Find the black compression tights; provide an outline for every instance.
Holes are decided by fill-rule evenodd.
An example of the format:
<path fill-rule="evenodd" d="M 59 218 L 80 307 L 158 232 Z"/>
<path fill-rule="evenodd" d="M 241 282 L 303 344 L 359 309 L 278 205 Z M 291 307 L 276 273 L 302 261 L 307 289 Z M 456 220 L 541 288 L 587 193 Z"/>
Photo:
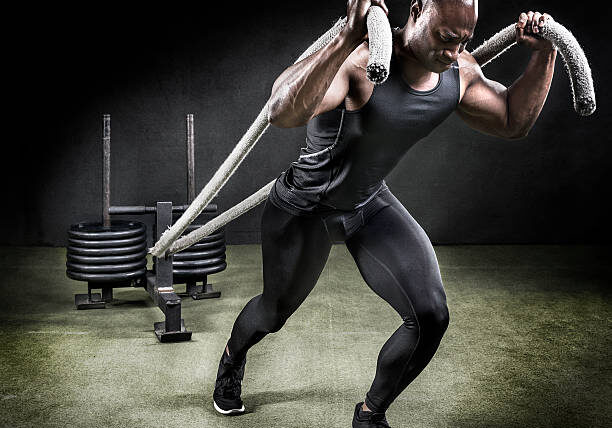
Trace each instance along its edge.
<path fill-rule="evenodd" d="M 364 400 L 371 411 L 384 412 L 396 398 L 418 375 L 431 360 L 447 327 L 449 318 L 445 295 L 434 250 L 425 232 L 389 190 L 377 194 L 378 202 L 386 206 L 364 220 L 345 242 L 368 286 L 395 309 L 403 321 L 383 346 L 378 357 L 375 378 Z M 346 211 L 334 214 L 325 221 L 319 216 L 295 216 L 277 207 L 267 199 L 262 217 L 263 293 L 252 298 L 241 311 L 235 322 L 228 344 L 231 360 L 238 361 L 245 357 L 248 349 L 270 333 L 277 332 L 313 289 L 326 263 L 331 247 L 329 224 L 345 215 Z"/>

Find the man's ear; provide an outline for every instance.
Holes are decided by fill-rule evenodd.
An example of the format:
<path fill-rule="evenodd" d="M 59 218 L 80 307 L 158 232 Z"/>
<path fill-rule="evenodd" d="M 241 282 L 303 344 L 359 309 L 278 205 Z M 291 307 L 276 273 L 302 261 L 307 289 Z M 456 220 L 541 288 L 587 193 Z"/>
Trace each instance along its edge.
<path fill-rule="evenodd" d="M 423 0 L 412 0 L 410 8 L 410 18 L 414 21 L 412 22 L 416 22 L 419 17 L 421 16 L 423 9 Z"/>

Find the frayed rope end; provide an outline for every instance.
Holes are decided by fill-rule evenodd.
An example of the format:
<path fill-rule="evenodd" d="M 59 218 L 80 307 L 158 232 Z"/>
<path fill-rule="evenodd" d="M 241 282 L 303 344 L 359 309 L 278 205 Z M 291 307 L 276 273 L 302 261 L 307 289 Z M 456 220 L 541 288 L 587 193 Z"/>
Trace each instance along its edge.
<path fill-rule="evenodd" d="M 154 256 L 159 258 L 165 254 L 166 253 L 162 253 L 161 246 L 160 244 L 162 243 L 169 230 L 171 229 L 171 225 L 168 225 L 167 228 L 162 234 L 155 245 L 153 247 L 149 248 L 148 252 Z"/>

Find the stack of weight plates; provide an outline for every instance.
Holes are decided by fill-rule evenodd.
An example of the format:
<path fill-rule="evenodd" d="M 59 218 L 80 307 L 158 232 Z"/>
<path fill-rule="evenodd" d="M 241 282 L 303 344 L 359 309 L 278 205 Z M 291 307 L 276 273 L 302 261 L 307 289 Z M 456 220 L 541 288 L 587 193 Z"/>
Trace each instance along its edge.
<path fill-rule="evenodd" d="M 144 224 L 135 221 L 113 220 L 110 227 L 104 227 L 102 223 L 86 222 L 71 225 L 68 234 L 68 243 L 66 269 L 67 276 L 72 279 L 94 283 L 104 283 L 108 287 L 112 287 L 115 282 L 119 287 L 146 274 L 146 228 Z"/>
<path fill-rule="evenodd" d="M 221 228 L 192 246 L 173 255 L 173 284 L 179 284 L 204 278 L 208 275 L 223 271 L 227 268 L 225 249 L 226 251 L 224 228 Z M 202 226 L 192 224 L 183 232 L 183 236 Z"/>

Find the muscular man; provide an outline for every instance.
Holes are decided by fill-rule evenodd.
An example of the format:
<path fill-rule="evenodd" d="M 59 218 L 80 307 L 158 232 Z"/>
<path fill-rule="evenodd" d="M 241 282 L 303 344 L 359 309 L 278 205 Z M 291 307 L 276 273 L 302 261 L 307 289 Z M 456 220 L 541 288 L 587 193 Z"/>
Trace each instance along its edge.
<path fill-rule="evenodd" d="M 388 12 L 383 0 L 348 0 L 346 26 L 335 39 L 319 51 L 286 69 L 275 81 L 270 99 L 269 119 L 273 125 L 285 128 L 307 125 L 307 143 L 297 161 L 279 176 L 266 202 L 262 219 L 263 293 L 251 299 L 238 316 L 220 362 L 214 394 L 214 407 L 223 414 L 244 412 L 240 395 L 247 350 L 268 334 L 279 330 L 312 290 L 326 262 L 333 241 L 343 239 L 367 285 L 400 315 L 402 322 L 380 350 L 374 380 L 363 401 L 354 408 L 353 427 L 389 427 L 384 414 L 396 397 L 415 379 L 433 357 L 450 320 L 435 252 L 427 235 L 387 187 L 384 179 L 406 152 L 454 111 L 475 130 L 506 139 L 526 137 L 543 107 L 553 76 L 556 50 L 550 42 L 536 36 L 550 16 L 536 12 L 521 13 L 516 24 L 517 42 L 531 50 L 531 58 L 523 74 L 508 88 L 485 77 L 475 60 L 465 49 L 474 32 L 478 14 L 478 0 L 411 0 L 410 15 L 403 28 L 393 29 L 393 49 L 390 76 L 384 84 L 375 86 L 366 79 L 368 52 L 366 17 L 369 6 L 378 5 Z"/>

